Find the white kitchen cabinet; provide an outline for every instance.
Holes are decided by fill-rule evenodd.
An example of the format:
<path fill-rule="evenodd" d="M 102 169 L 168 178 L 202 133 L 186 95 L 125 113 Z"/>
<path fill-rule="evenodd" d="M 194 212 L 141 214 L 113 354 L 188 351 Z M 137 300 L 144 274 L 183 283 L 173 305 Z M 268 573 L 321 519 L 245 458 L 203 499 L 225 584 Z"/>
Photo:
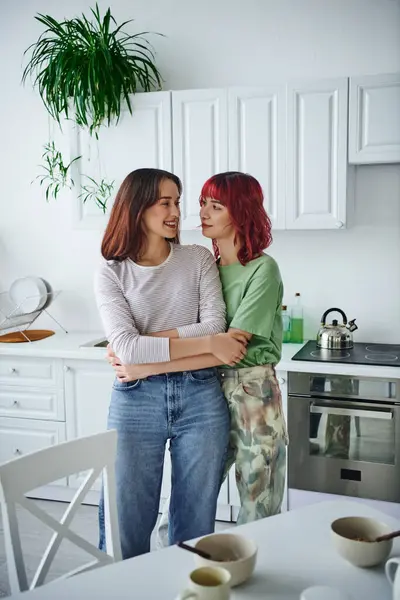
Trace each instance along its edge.
<path fill-rule="evenodd" d="M 355 164 L 392 163 L 400 163 L 400 73 L 350 78 L 349 123 L 349 162 Z"/>
<path fill-rule="evenodd" d="M 235 475 L 235 468 L 233 464 L 228 476 L 229 480 L 229 504 L 231 505 L 232 513 L 232 520 L 236 521 L 237 519 L 240 507 L 240 499 L 236 484 Z M 276 375 L 279 383 L 282 397 L 282 405 L 285 418 L 287 424 L 287 396 L 288 392 L 287 387 L 287 373 L 282 371 L 277 371 Z M 281 512 L 286 512 L 288 509 L 288 498 L 287 479 L 286 477 L 284 495 L 281 510 Z M 286 457 L 286 475 L 287 473 L 287 455 Z"/>
<path fill-rule="evenodd" d="M 286 229 L 332 229 L 345 227 L 346 222 L 347 186 L 346 172 L 347 168 L 347 126 L 348 104 L 348 78 L 324 80 L 287 86 L 287 154 Z"/>
<path fill-rule="evenodd" d="M 63 442 L 66 438 L 63 381 L 63 374 L 61 361 L 53 358 L 40 358 L 33 356 L 0 356 L 0 463 Z M 68 479 L 64 478 L 37 489 L 29 491 L 29 496 L 56 499 L 63 499 L 63 492 L 67 487 Z"/>
<path fill-rule="evenodd" d="M 206 90 L 172 91 L 172 118 L 173 170 L 181 179 L 183 183 L 183 194 L 181 204 L 182 215 L 181 220 L 182 229 L 194 229 L 200 226 L 199 211 L 199 197 L 202 186 L 207 179 L 214 174 L 228 169 L 228 131 L 227 89 L 208 89 Z"/>
<path fill-rule="evenodd" d="M 67 439 L 73 439 L 99 433 L 107 429 L 107 418 L 113 382 L 115 377 L 113 369 L 105 361 L 64 361 L 65 383 L 66 418 Z M 83 482 L 83 474 L 69 477 L 69 485 L 76 488 Z M 101 484 L 101 479 L 97 479 L 92 489 L 99 491 Z"/>
<path fill-rule="evenodd" d="M 171 170 L 181 178 L 183 184 L 181 228 L 189 231 L 199 227 L 199 196 L 203 184 L 213 174 L 229 170 L 237 170 L 254 175 L 261 183 L 265 197 L 265 205 L 274 229 L 340 229 L 346 226 L 347 192 L 348 78 L 274 85 L 261 87 L 189 90 L 145 93 L 132 96 L 133 116 L 125 109 L 117 126 L 101 127 L 98 140 L 79 127 L 70 126 L 70 157 L 82 156 L 72 167 L 77 227 L 103 229 L 120 183 L 129 172 L 140 167 L 152 167 Z M 84 203 L 79 197 L 85 185 L 90 184 L 85 174 L 98 181 L 114 182 L 114 191 L 105 216 L 92 199 Z M 396 87 L 382 92 L 385 102 L 395 106 L 398 91 Z M 369 137 L 375 140 L 391 140 L 389 133 L 376 133 L 377 126 L 371 124 Z M 372 114 L 378 113 L 375 102 Z M 393 118 L 394 130 L 398 121 Z"/>
<path fill-rule="evenodd" d="M 285 187 L 286 113 L 286 86 L 272 86 L 263 88 L 233 88 L 229 90 L 229 170 L 233 170 L 248 173 L 256 177 L 262 186 L 265 198 L 265 207 L 273 225 L 274 229 L 285 229 Z"/>
<path fill-rule="evenodd" d="M 104 226 L 118 189 L 124 178 L 133 170 L 145 167 L 172 170 L 171 119 L 171 92 L 151 92 L 131 95 L 132 115 L 125 107 L 117 125 L 101 126 L 97 140 L 84 129 L 76 126 L 70 126 L 71 159 L 79 155 L 81 159 L 72 165 L 72 177 L 75 184 L 73 191 L 75 198 L 75 222 L 77 227 L 98 229 Z M 107 216 L 103 214 L 93 200 L 83 203 L 79 196 L 83 190 L 83 186 L 91 183 L 85 178 L 86 174 L 99 182 L 103 178 L 110 182 L 114 181 L 113 195 L 108 204 Z"/>
<path fill-rule="evenodd" d="M 65 441 L 66 437 L 65 430 L 65 423 L 61 422 L 42 421 L 33 419 L 14 418 L 2 417 L 0 421 L 0 463 L 8 461 L 23 455 L 38 451 L 48 447 L 53 446 Z M 63 479 L 58 481 L 52 482 L 52 486 L 67 486 L 67 479 Z M 43 495 L 42 490 L 37 494 L 28 494 L 34 496 Z"/>

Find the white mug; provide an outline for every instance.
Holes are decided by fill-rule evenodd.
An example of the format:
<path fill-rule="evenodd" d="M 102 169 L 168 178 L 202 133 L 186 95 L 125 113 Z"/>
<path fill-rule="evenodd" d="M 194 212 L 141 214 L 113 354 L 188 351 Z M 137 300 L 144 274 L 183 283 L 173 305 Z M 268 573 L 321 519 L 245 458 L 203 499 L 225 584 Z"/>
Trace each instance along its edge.
<path fill-rule="evenodd" d="M 175 600 L 229 600 L 230 596 L 230 582 L 231 576 L 229 572 L 225 569 L 217 567 L 201 567 L 191 572 L 189 576 L 189 584 L 188 588 L 182 591 Z"/>
<path fill-rule="evenodd" d="M 386 562 L 385 569 L 386 575 L 389 581 L 393 587 L 393 600 L 400 600 L 400 568 L 399 570 L 400 563 L 400 557 L 395 557 L 390 559 Z"/>

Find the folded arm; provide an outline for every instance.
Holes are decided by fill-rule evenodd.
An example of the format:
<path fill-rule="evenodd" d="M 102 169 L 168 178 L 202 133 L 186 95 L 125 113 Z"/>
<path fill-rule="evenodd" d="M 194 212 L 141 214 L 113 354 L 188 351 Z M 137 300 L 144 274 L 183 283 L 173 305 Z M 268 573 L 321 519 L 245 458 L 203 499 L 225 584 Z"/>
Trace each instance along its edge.
<path fill-rule="evenodd" d="M 109 348 L 107 355 L 109 361 L 115 369 L 118 379 L 125 382 L 145 378 L 149 376 L 175 372 L 188 371 L 220 366 L 226 363 L 219 359 L 213 354 L 206 354 L 189 357 L 171 361 L 147 364 L 124 364 L 118 358 L 111 348 Z M 234 339 L 239 340 L 244 344 L 243 340 L 250 341 L 252 335 L 247 332 L 237 329 L 230 329 L 227 334 Z M 235 362 L 231 362 L 229 366 L 234 366 Z"/>

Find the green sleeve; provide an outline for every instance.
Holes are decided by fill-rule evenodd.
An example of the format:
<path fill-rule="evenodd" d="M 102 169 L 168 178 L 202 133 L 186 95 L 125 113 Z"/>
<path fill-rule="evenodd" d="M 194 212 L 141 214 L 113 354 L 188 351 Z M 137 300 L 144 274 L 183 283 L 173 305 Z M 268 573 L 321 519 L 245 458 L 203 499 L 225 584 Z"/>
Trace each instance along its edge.
<path fill-rule="evenodd" d="M 276 315 L 280 311 L 283 293 L 283 285 L 279 273 L 270 273 L 270 269 L 260 268 L 254 275 L 250 281 L 244 296 L 230 324 L 230 327 L 239 329 L 260 337 L 266 338 L 270 338 Z"/>

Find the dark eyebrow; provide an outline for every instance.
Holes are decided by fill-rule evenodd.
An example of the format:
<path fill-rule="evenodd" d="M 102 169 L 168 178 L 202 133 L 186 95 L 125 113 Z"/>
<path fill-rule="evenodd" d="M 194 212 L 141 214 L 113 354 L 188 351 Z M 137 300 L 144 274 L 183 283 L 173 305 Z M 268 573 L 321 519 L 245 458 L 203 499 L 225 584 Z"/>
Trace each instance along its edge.
<path fill-rule="evenodd" d="M 158 199 L 160 200 L 170 200 L 174 199 L 170 196 L 163 196 Z M 180 196 L 178 196 L 177 198 L 179 201 L 180 197 Z"/>

